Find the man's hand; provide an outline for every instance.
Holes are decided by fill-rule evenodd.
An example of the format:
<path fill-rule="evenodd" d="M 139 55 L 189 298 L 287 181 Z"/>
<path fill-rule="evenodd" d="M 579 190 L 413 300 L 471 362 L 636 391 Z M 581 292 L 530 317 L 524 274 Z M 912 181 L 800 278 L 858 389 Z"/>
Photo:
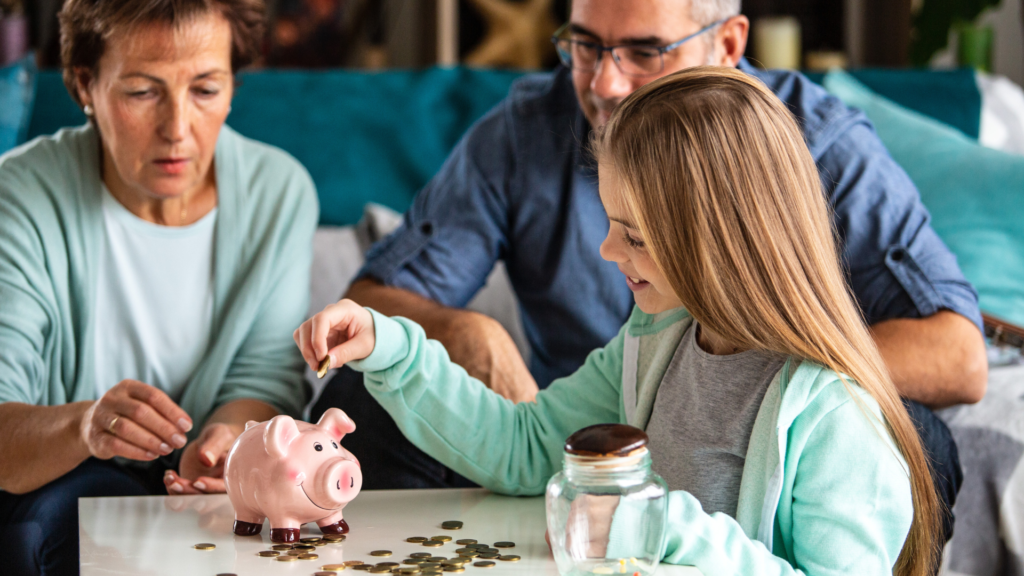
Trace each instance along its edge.
<path fill-rule="evenodd" d="M 438 340 L 445 347 L 451 360 L 465 369 L 469 375 L 479 380 L 499 394 L 515 402 L 533 401 L 539 389 L 509 333 L 496 321 L 484 315 L 472 311 L 450 308 L 406 290 L 384 286 L 372 279 L 362 279 L 351 286 L 346 296 L 363 306 L 367 306 L 389 316 L 403 316 L 421 324 L 428 338 Z"/>

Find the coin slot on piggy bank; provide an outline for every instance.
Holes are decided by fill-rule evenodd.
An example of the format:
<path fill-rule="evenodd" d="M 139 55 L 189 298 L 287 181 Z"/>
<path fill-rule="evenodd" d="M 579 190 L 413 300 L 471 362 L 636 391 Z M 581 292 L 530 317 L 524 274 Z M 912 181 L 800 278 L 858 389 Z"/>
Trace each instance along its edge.
<path fill-rule="evenodd" d="M 288 543 L 298 541 L 301 525 L 314 521 L 324 534 L 345 534 L 350 530 L 342 514 L 343 507 L 358 495 L 362 482 L 361 468 L 357 459 L 340 445 L 342 438 L 355 430 L 355 424 L 344 412 L 336 408 L 329 408 L 315 425 L 281 415 L 262 423 L 250 422 L 231 448 L 225 464 L 226 489 L 235 511 L 234 533 L 243 536 L 260 534 L 265 518 L 270 520 L 272 542 Z"/>

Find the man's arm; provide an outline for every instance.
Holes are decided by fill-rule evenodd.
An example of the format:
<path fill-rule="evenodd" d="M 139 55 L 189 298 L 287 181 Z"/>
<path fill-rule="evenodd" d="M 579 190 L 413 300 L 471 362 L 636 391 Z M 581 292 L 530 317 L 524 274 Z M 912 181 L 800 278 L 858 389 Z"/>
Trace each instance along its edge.
<path fill-rule="evenodd" d="M 428 338 L 440 341 L 447 350 L 451 360 L 465 369 L 471 376 L 480 380 L 497 393 L 515 402 L 533 401 L 538 391 L 538 387 L 510 335 L 497 321 L 477 312 L 447 307 L 407 290 L 385 286 L 372 279 L 365 278 L 355 282 L 349 289 L 345 297 L 388 316 L 401 316 L 411 319 L 422 326 Z"/>
<path fill-rule="evenodd" d="M 882 321 L 871 326 L 870 330 L 889 369 L 894 383 L 902 396 L 936 410 L 957 404 L 979 402 L 984 395 L 987 386 L 988 366 L 984 340 L 976 325 L 966 318 L 954 312 L 943 310 L 928 317 L 919 319 L 903 318 Z"/>

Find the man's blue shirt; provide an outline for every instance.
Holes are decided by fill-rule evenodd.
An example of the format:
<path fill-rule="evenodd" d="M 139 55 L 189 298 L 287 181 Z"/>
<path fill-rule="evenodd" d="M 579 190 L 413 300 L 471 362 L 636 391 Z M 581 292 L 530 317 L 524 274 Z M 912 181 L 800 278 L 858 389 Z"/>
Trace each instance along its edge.
<path fill-rule="evenodd" d="M 553 73 L 528 76 L 515 82 L 508 97 L 469 129 L 435 177 L 419 193 L 399 229 L 371 249 L 361 275 L 426 296 L 447 306 L 463 308 L 484 284 L 497 259 L 503 260 L 520 304 L 525 333 L 531 348 L 531 372 L 541 387 L 576 370 L 590 351 L 609 342 L 628 318 L 634 299 L 616 265 L 602 259 L 598 250 L 610 227 L 598 195 L 596 167 L 587 152 L 590 127 L 579 106 L 568 69 L 561 67 Z M 743 60 L 740 69 L 761 79 L 788 105 L 801 126 L 833 209 L 848 279 L 867 322 L 928 316 L 941 309 L 953 310 L 981 326 L 977 294 L 960 272 L 955 258 L 929 225 L 930 217 L 909 177 L 891 158 L 863 113 L 850 109 L 803 76 L 792 72 L 756 70 Z"/>

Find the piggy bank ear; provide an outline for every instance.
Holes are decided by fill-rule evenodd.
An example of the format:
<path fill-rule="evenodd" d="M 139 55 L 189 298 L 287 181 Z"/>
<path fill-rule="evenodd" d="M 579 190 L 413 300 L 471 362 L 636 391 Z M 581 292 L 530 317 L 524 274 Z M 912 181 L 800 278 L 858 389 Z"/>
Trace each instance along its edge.
<path fill-rule="evenodd" d="M 267 453 L 273 457 L 280 458 L 287 456 L 290 444 L 293 440 L 299 436 L 299 431 L 295 422 L 290 416 L 280 415 L 273 418 L 264 433 L 264 440 Z"/>
<path fill-rule="evenodd" d="M 333 407 L 326 410 L 317 425 L 339 443 L 344 435 L 353 432 L 356 428 L 355 423 L 341 410 Z"/>
<path fill-rule="evenodd" d="M 259 422 L 252 420 L 250 420 L 246 422 L 245 426 L 245 430 L 249 430 L 250 428 L 259 424 Z"/>

